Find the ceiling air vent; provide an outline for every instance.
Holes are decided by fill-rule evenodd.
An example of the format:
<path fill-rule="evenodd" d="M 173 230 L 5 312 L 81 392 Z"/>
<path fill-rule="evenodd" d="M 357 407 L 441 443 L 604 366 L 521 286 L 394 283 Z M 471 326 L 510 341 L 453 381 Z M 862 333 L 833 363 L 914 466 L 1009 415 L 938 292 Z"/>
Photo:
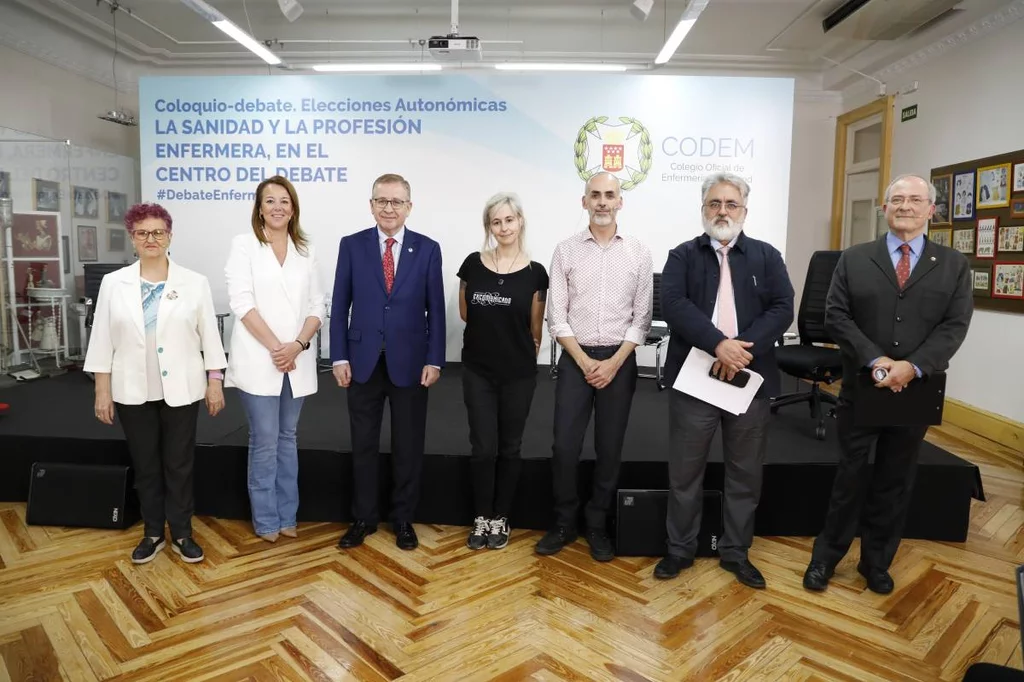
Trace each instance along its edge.
<path fill-rule="evenodd" d="M 898 39 L 934 21 L 954 8 L 961 0 L 847 0 L 822 21 L 823 30 L 830 35 L 863 40 L 881 41 Z"/>

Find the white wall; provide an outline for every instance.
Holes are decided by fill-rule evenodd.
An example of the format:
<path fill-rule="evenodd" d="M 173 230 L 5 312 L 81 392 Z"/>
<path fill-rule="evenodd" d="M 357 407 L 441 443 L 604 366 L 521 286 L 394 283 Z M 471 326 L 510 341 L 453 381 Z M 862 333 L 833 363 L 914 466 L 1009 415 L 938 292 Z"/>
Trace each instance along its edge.
<path fill-rule="evenodd" d="M 0 45 L 0 126 L 61 140 L 68 139 L 75 145 L 138 159 L 138 130 L 97 119 L 97 115 L 114 107 L 114 93 L 112 88 Z M 137 110 L 137 95 L 120 93 L 118 97 L 119 106 Z"/>
<path fill-rule="evenodd" d="M 1024 43 L 1024 21 L 1020 21 L 887 79 L 888 92 L 897 92 L 917 80 L 920 89 L 911 95 L 896 97 L 896 114 L 904 107 L 918 104 L 918 118 L 905 123 L 895 122 L 892 161 L 892 176 L 902 173 L 930 174 L 931 168 L 1024 149 L 1024 131 L 1021 126 L 1024 90 L 1011 84 L 1020 77 L 1020 58 Z M 977 310 L 965 342 L 951 363 L 948 391 L 950 397 L 1019 422 L 1024 422 L 1024 362 L 1020 361 L 1024 340 L 1024 315 Z M 845 111 L 870 101 L 871 96 L 853 95 L 844 100 Z"/>

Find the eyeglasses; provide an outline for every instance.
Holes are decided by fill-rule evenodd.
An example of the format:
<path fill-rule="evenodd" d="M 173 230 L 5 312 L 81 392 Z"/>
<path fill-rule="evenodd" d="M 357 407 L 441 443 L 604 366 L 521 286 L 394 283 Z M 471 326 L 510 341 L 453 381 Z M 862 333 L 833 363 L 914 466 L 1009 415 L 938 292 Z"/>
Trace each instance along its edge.
<path fill-rule="evenodd" d="M 382 210 L 388 207 L 389 205 L 393 206 L 395 210 L 401 210 L 410 203 L 409 201 L 398 199 L 373 198 L 372 201 L 377 208 Z"/>
<path fill-rule="evenodd" d="M 718 213 L 724 205 L 728 213 L 735 213 L 742 209 L 746 208 L 745 206 L 732 201 L 723 202 L 719 200 L 712 200 L 704 204 L 704 209 L 713 213 Z"/>
<path fill-rule="evenodd" d="M 141 242 L 148 242 L 151 235 L 157 243 L 163 240 L 168 236 L 169 232 L 168 230 L 160 229 L 154 230 L 133 230 L 131 233 L 132 238 L 136 241 Z"/>
<path fill-rule="evenodd" d="M 918 208 L 929 203 L 929 199 L 921 196 L 915 196 L 905 197 L 896 195 L 889 198 L 887 202 L 890 205 L 894 207 L 899 207 L 905 204 Z"/>

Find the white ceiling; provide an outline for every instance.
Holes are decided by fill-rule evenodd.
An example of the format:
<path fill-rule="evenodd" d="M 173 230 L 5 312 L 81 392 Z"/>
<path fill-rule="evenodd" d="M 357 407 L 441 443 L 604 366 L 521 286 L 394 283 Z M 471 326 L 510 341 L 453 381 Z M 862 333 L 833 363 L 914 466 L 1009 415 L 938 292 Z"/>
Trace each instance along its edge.
<path fill-rule="evenodd" d="M 674 69 L 702 68 L 820 75 L 825 88 L 840 89 L 859 79 L 850 69 L 872 74 L 985 21 L 997 13 L 1024 6 L 1023 0 L 964 0 L 947 19 L 892 42 L 855 40 L 823 34 L 820 22 L 843 0 L 712 0 L 668 67 Z M 64 63 L 72 63 L 83 50 L 113 55 L 115 17 L 120 60 L 131 74 L 258 67 L 263 63 L 177 0 L 0 0 L 0 19 L 10 19 L 5 33 L 0 20 L 0 42 L 30 53 L 27 44 L 44 45 L 52 61 L 65 51 Z M 688 0 L 658 0 L 645 23 L 631 17 L 629 0 L 459 0 L 459 33 L 482 39 L 484 62 L 516 60 L 602 61 L 627 62 L 647 69 L 686 5 Z M 292 69 L 327 61 L 430 60 L 419 40 L 450 31 L 451 0 L 299 0 L 306 11 L 292 24 L 282 16 L 276 0 L 206 0 L 211 5 L 258 39 L 274 41 L 271 47 Z M 31 23 L 42 31 L 40 40 L 29 41 L 22 38 Z M 123 11 L 111 12 L 110 3 L 119 3 Z"/>

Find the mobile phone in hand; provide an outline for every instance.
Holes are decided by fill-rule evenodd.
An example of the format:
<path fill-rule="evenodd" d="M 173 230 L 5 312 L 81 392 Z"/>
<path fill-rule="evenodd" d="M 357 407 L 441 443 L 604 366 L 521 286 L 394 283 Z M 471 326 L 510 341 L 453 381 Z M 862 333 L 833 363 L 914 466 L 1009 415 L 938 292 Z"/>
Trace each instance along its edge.
<path fill-rule="evenodd" d="M 747 385 L 750 376 L 748 372 L 742 370 L 736 373 L 734 377 L 730 380 L 726 378 L 726 370 L 720 367 L 721 377 L 715 374 L 713 366 L 709 372 L 709 376 L 729 384 L 738 388 L 743 388 Z"/>

